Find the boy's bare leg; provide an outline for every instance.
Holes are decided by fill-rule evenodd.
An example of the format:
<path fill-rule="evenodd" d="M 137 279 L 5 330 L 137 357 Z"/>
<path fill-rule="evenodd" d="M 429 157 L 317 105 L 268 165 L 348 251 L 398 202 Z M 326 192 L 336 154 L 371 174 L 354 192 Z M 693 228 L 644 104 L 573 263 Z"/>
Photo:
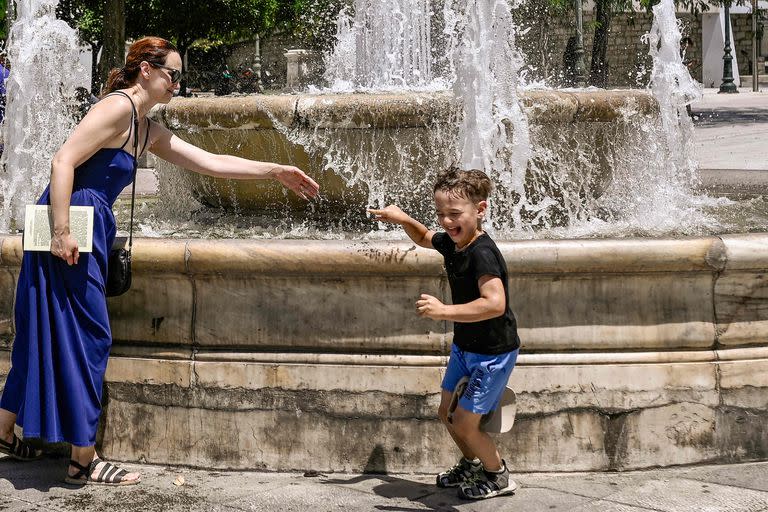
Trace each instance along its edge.
<path fill-rule="evenodd" d="M 448 428 L 455 440 L 458 438 L 457 443 L 460 446 L 466 446 L 468 450 L 481 460 L 485 469 L 492 472 L 502 470 L 502 461 L 495 444 L 491 437 L 487 433 L 480 430 L 481 414 L 476 414 L 457 406 L 453 416 L 452 430 Z"/>
<path fill-rule="evenodd" d="M 475 452 L 455 433 L 453 424 L 448 421 L 448 409 L 452 399 L 453 393 L 442 389 L 441 402 L 438 411 L 438 415 L 456 444 L 459 448 L 465 458 L 469 460 L 474 460 L 476 456 Z M 459 409 L 458 406 L 455 413 L 454 411 L 454 423 L 456 418 L 455 414 Z"/>

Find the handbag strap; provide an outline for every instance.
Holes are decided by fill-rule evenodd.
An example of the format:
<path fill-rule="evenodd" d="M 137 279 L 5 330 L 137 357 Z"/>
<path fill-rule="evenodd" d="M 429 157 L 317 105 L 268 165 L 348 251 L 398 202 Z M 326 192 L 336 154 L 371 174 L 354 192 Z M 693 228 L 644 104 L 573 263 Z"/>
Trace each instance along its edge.
<path fill-rule="evenodd" d="M 133 154 L 134 158 L 132 178 L 131 207 L 129 230 L 129 238 L 127 248 L 129 252 L 132 247 L 132 237 L 135 201 L 136 177 L 138 165 L 138 152 L 139 130 L 139 124 L 137 112 L 133 101 L 128 94 L 121 91 L 114 91 L 106 96 L 117 94 L 124 96 L 130 101 L 132 109 L 133 144 Z"/>

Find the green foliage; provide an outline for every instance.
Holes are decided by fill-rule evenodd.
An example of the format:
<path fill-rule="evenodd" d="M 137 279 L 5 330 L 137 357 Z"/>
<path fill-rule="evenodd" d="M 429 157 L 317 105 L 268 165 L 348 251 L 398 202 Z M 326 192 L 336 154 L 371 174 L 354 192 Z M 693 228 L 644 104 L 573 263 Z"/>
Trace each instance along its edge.
<path fill-rule="evenodd" d="M 345 8 L 351 15 L 353 11 L 353 0 L 292 0 L 289 8 L 281 12 L 281 28 L 290 31 L 295 38 L 306 48 L 322 51 L 328 51 L 335 45 L 335 35 L 337 31 L 337 22 L 340 11 Z"/>
<path fill-rule="evenodd" d="M 675 0 L 675 4 L 678 9 L 682 9 L 694 15 L 709 11 L 711 7 L 724 5 L 727 1 L 731 5 L 744 5 L 747 0 Z M 660 0 L 640 0 L 640 4 L 647 12 L 651 12 L 652 8 L 660 2 Z"/>
<path fill-rule="evenodd" d="M 95 48 L 99 48 L 101 44 L 104 13 L 104 2 L 99 0 L 61 0 L 56 8 L 57 17 L 67 22 L 70 26 L 78 31 L 79 38 L 83 43 L 88 44 Z"/>
<path fill-rule="evenodd" d="M 256 34 L 262 34 L 275 26 L 278 14 L 281 10 L 281 0 L 126 0 L 126 37 L 138 38 L 147 35 L 156 35 L 173 41 L 183 53 L 197 39 L 229 41 L 252 37 Z"/>
<path fill-rule="evenodd" d="M 7 10 L 7 0 L 0 0 L 0 39 L 5 40 L 8 35 L 6 30 L 6 26 L 7 20 L 6 22 Z M 0 47 L 2 44 L 0 41 Z"/>

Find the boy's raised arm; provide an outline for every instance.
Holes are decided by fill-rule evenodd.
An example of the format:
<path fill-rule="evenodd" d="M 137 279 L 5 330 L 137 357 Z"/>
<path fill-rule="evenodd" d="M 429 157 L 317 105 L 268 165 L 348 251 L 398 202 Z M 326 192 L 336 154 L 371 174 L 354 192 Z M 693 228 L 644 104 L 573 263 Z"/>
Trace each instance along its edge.
<path fill-rule="evenodd" d="M 421 247 L 430 248 L 434 248 L 432 244 L 432 236 L 435 234 L 425 226 L 408 215 L 395 205 L 390 205 L 383 209 L 367 209 L 367 212 L 374 216 L 374 220 L 401 225 L 411 240 Z"/>

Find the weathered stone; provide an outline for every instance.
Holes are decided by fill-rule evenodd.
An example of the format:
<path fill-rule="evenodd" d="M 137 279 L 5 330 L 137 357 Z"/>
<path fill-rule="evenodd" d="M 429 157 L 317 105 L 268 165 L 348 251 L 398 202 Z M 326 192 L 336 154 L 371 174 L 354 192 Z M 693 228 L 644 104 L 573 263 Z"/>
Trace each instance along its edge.
<path fill-rule="evenodd" d="M 417 318 L 412 303 L 421 291 L 446 299 L 449 293 L 438 255 L 403 242 L 136 240 L 134 246 L 134 286 L 127 294 L 109 300 L 115 341 L 108 369 L 105 419 L 100 438 L 106 457 L 215 467 L 352 471 L 433 471 L 454 462 L 456 453 L 435 415 L 450 341 L 451 324 Z M 501 451 L 515 471 L 624 469 L 710 460 L 731 462 L 767 456 L 768 348 L 764 342 L 762 234 L 744 237 L 710 237 L 673 240 L 602 240 L 498 242 L 509 264 L 511 297 L 524 345 L 510 383 L 517 393 L 518 419 L 512 431 L 497 437 Z M 18 271 L 19 237 L 0 237 L 0 318 L 11 318 L 13 278 Z M 9 352 L 0 343 L 0 377 L 7 373 Z M 716 345 L 714 327 L 726 327 Z"/>
<path fill-rule="evenodd" d="M 402 185 L 403 176 L 413 184 L 420 183 L 428 173 L 448 166 L 455 145 L 456 121 L 461 105 L 450 93 L 300 95 L 296 96 L 253 96 L 219 99 L 195 98 L 160 108 L 157 115 L 178 136 L 214 153 L 229 153 L 234 147 L 242 157 L 265 161 L 289 161 L 307 171 L 321 184 L 324 198 L 339 209 L 365 206 L 365 186 L 356 182 L 357 188 L 350 191 L 341 179 L 362 166 L 377 176 L 365 179 L 370 186 L 381 187 L 390 182 L 394 189 Z M 611 175 L 610 158 L 632 144 L 621 132 L 636 118 L 658 117 L 658 102 L 646 91 L 524 91 L 519 94 L 530 118 L 532 145 L 555 157 L 554 167 L 569 168 L 557 160 L 559 152 L 572 153 L 568 145 L 580 143 L 592 148 L 578 167 L 591 169 L 589 192 L 599 197 Z M 225 180 L 191 174 L 185 179 L 193 195 L 205 204 L 231 209 L 263 210 L 285 205 L 299 211 L 304 205 L 296 198 L 287 199 L 279 186 L 245 180 Z M 346 159 L 342 155 L 372 155 L 373 160 L 364 165 L 354 157 Z M 575 134 L 567 143 L 552 133 Z M 435 154 L 445 155 L 435 161 Z"/>
<path fill-rule="evenodd" d="M 10 335 L 13 331 L 13 324 L 14 318 L 13 314 L 14 298 L 16 283 L 15 274 L 9 269 L 0 267 L 0 337 Z"/>
<path fill-rule="evenodd" d="M 208 130 L 220 130 L 232 128 L 249 129 L 272 129 L 276 120 L 282 125 L 289 125 L 293 123 L 295 108 L 297 98 L 293 96 L 281 95 L 248 95 L 210 98 L 178 98 L 171 104 L 159 107 L 152 113 L 159 118 L 168 126 L 174 128 L 181 126 L 195 125 Z"/>
<path fill-rule="evenodd" d="M 182 345 L 189 346 L 193 340 L 195 297 L 193 280 L 182 272 L 176 273 L 170 272 L 163 274 L 141 273 L 135 267 L 130 292 L 108 300 L 113 338 L 117 340 L 140 340 L 145 343 Z"/>

